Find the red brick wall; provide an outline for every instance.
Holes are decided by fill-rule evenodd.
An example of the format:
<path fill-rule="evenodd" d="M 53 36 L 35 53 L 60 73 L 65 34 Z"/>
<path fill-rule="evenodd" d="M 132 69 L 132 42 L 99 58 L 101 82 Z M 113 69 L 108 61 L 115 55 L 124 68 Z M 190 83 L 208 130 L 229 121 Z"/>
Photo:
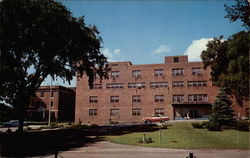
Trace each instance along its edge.
<path fill-rule="evenodd" d="M 129 62 L 119 62 L 111 63 L 111 65 L 117 65 L 111 67 L 113 71 L 119 71 L 120 75 L 119 78 L 104 80 L 102 82 L 102 89 L 90 89 L 88 86 L 88 80 L 86 76 L 77 80 L 76 93 L 76 104 L 75 121 L 78 122 L 103 125 L 108 124 L 110 120 L 121 123 L 132 122 L 142 122 L 143 117 L 151 116 L 155 112 L 155 108 L 164 108 L 166 115 L 170 117 L 170 119 L 174 119 L 174 108 L 172 104 L 172 95 L 179 94 L 183 94 L 185 98 L 184 102 L 188 103 L 188 94 L 208 94 L 208 103 L 212 103 L 214 101 L 217 91 L 217 87 L 212 86 L 212 82 L 210 80 L 210 70 L 202 69 L 202 75 L 192 75 L 192 67 L 204 67 L 202 62 L 187 62 L 187 56 L 179 56 L 179 62 L 175 63 L 173 61 L 173 57 L 165 57 L 165 63 L 161 64 L 130 65 L 132 64 Z M 187 81 L 207 81 L 207 86 L 201 87 L 187 87 Z M 124 83 L 124 89 L 106 89 L 106 83 Z M 150 88 L 150 82 L 168 82 L 168 87 L 164 88 Z M 132 88 L 128 88 L 128 83 L 138 83 L 140 82 L 145 82 L 145 88 L 138 89 Z M 172 68 L 184 68 L 184 74 L 180 76 L 172 76 Z M 184 87 L 172 87 L 172 81 L 184 81 Z M 141 103 L 132 103 L 132 95 L 141 95 Z M 119 108 L 119 116 L 110 116 L 110 108 Z M 132 116 L 132 108 L 141 108 L 141 116 Z M 164 102 L 154 102 L 154 95 L 164 95 Z M 132 70 L 141 70 L 141 77 L 136 78 L 132 76 Z M 163 69 L 163 76 L 154 76 L 154 69 Z M 89 103 L 89 96 L 98 96 L 98 103 Z M 110 103 L 110 96 L 119 96 L 119 103 Z M 89 109 L 98 109 L 97 116 L 89 116 Z M 98 79 L 94 83 L 101 83 Z"/>
<path fill-rule="evenodd" d="M 75 105 L 75 90 L 71 88 L 68 88 L 60 86 L 51 86 L 53 87 L 47 86 L 41 86 L 36 92 L 36 98 L 37 96 L 36 102 L 41 102 L 45 105 L 46 113 L 46 119 L 48 119 L 48 114 L 50 102 L 53 101 L 53 106 L 51 107 L 51 111 L 54 111 L 55 117 L 57 120 L 62 121 L 74 121 Z M 51 93 L 50 94 L 51 90 L 53 93 L 53 97 L 50 97 Z M 42 91 L 44 94 L 44 96 L 42 98 L 41 95 Z"/>

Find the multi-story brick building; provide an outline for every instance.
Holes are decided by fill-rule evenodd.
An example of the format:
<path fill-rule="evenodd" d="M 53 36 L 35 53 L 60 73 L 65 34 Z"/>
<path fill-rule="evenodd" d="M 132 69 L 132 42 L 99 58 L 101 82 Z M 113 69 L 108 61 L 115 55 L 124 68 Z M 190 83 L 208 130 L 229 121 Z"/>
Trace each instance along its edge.
<path fill-rule="evenodd" d="M 61 86 L 40 86 L 36 92 L 36 95 L 32 96 L 31 103 L 31 104 L 28 110 L 29 114 L 28 116 L 29 116 L 34 119 L 40 119 L 46 120 L 48 119 L 49 109 L 51 112 L 51 117 L 55 122 L 55 120 L 60 121 L 74 121 L 75 105 L 75 88 L 69 88 Z M 51 107 L 48 106 L 50 105 Z"/>
<path fill-rule="evenodd" d="M 77 80 L 76 93 L 76 104 L 75 121 L 78 122 L 103 125 L 107 125 L 113 123 L 142 122 L 142 118 L 150 116 L 153 114 L 160 114 L 169 116 L 172 119 L 201 118 L 207 118 L 210 113 L 211 105 L 215 98 L 218 88 L 212 85 L 210 78 L 210 69 L 203 69 L 203 62 L 188 62 L 188 56 L 170 56 L 165 58 L 165 63 L 159 64 L 131 65 L 133 64 L 130 62 L 114 62 L 110 63 L 111 66 L 110 79 L 100 82 L 97 78 L 91 90 L 88 85 L 88 80 L 86 76 Z"/>

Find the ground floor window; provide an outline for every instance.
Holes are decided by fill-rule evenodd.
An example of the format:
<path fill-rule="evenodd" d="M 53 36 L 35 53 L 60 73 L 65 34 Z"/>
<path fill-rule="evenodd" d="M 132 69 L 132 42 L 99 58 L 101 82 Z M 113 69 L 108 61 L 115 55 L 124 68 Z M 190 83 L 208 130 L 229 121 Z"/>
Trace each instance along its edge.
<path fill-rule="evenodd" d="M 89 109 L 89 116 L 93 116 L 97 115 L 97 109 Z"/>
<path fill-rule="evenodd" d="M 133 116 L 137 116 L 141 115 L 141 109 L 139 108 L 136 108 L 132 109 L 132 114 Z"/>
<path fill-rule="evenodd" d="M 165 113 L 164 112 L 164 108 L 156 108 L 155 110 L 155 114 L 158 115 L 164 115 Z"/>
<path fill-rule="evenodd" d="M 110 116 L 115 116 L 119 115 L 119 109 L 115 108 L 116 109 L 110 109 Z"/>

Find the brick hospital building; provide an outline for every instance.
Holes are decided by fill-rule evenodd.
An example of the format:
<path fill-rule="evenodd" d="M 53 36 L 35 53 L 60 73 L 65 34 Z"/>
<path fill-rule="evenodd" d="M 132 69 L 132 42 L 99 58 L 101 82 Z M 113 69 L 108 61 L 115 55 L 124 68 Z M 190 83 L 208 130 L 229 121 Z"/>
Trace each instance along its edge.
<path fill-rule="evenodd" d="M 169 116 L 173 120 L 192 118 L 206 119 L 210 113 L 211 105 L 215 99 L 218 88 L 212 85 L 209 69 L 203 69 L 203 62 L 188 62 L 188 56 L 170 56 L 165 58 L 165 63 L 159 64 L 131 65 L 133 64 L 130 62 L 114 62 L 110 63 L 111 66 L 110 79 L 100 82 L 98 78 L 95 82 L 92 89 L 89 88 L 88 83 L 88 79 L 85 75 L 83 78 L 78 78 L 76 89 L 76 104 L 75 121 L 85 123 L 104 125 L 119 123 L 125 123 L 142 122 L 142 118 L 150 116 L 153 114 L 160 114 Z"/>

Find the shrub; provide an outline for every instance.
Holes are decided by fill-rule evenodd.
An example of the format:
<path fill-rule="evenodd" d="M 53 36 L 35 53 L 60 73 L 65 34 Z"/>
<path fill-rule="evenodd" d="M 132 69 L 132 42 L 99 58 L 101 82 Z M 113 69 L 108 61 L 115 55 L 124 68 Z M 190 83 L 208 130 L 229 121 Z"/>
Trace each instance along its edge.
<path fill-rule="evenodd" d="M 168 124 L 163 124 L 161 127 L 161 129 L 168 129 Z"/>
<path fill-rule="evenodd" d="M 145 138 L 144 142 L 143 142 L 143 138 L 140 138 L 138 141 L 138 143 L 144 143 L 144 144 L 153 143 L 153 142 L 152 138 L 148 137 L 150 138 Z"/>
<path fill-rule="evenodd" d="M 90 128 L 95 128 L 100 127 L 96 124 L 92 124 L 91 126 L 90 124 Z"/>
<path fill-rule="evenodd" d="M 198 123 L 192 123 L 190 124 L 194 127 L 192 128 L 197 128 L 201 129 L 204 128 L 204 123 L 202 122 L 203 123 L 196 122 Z"/>
<path fill-rule="evenodd" d="M 238 121 L 236 125 L 236 128 L 241 131 L 249 131 L 249 122 L 247 121 Z"/>
<path fill-rule="evenodd" d="M 205 125 L 205 127 L 210 131 L 221 131 L 221 127 L 219 123 L 208 121 L 210 122 L 206 122 Z"/>

